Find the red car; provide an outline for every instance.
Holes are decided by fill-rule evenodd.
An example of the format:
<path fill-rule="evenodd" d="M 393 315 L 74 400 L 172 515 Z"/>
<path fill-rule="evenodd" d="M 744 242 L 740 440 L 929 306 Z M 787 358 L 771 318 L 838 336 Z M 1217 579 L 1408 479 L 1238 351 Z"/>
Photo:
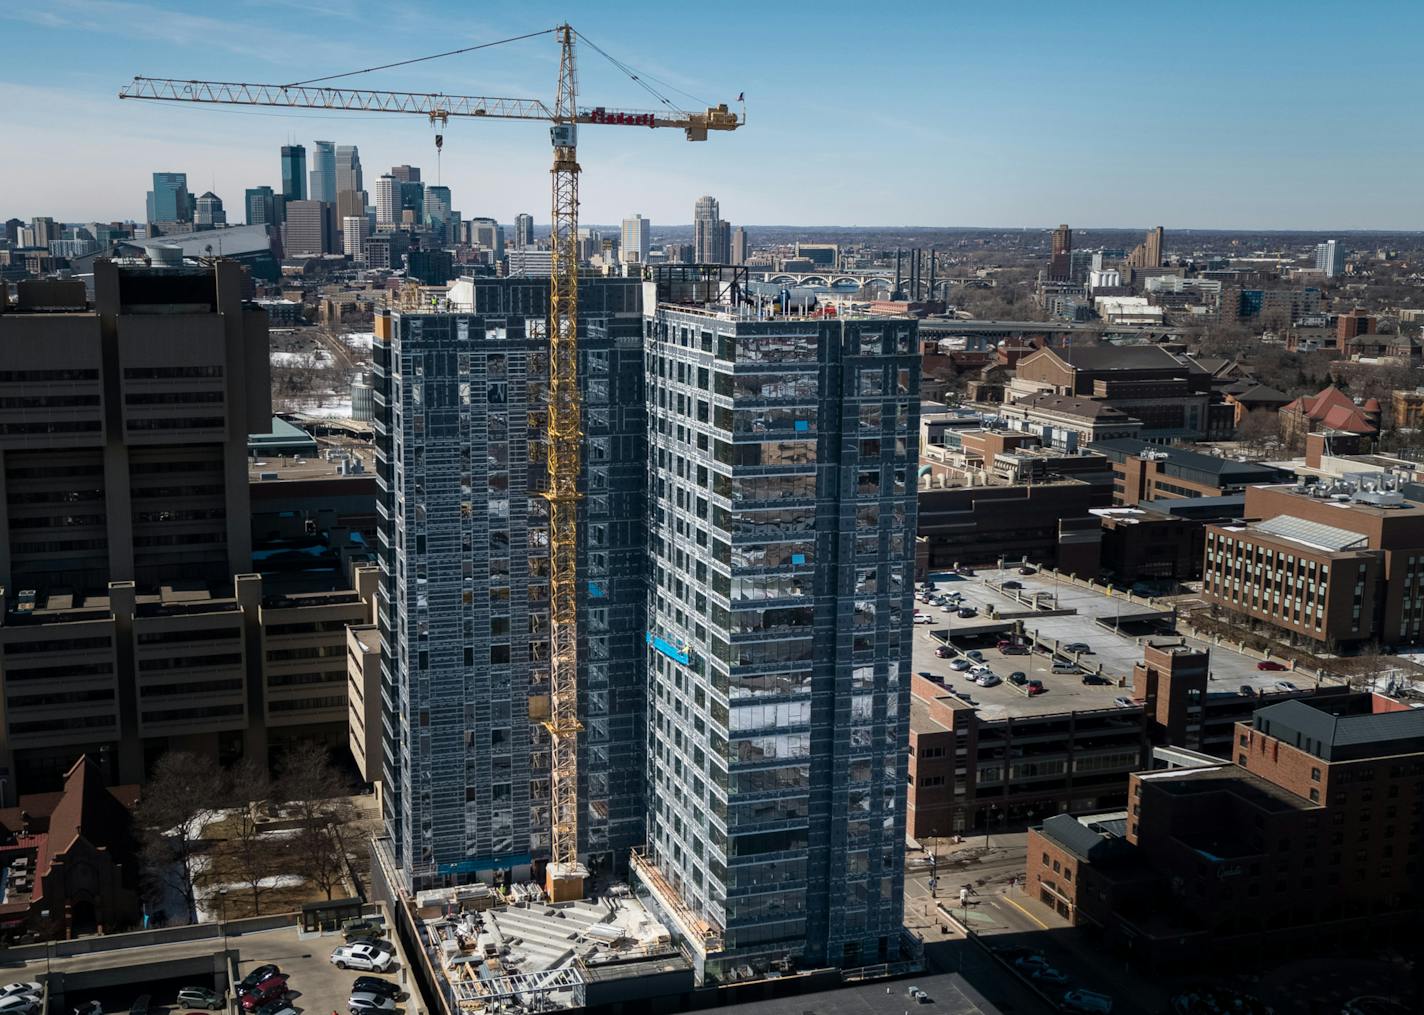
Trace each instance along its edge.
<path fill-rule="evenodd" d="M 288 994 L 288 977 L 284 974 L 275 974 L 263 980 L 241 995 L 241 1007 L 246 1011 L 252 1011 L 270 1002 L 285 999 Z"/>
<path fill-rule="evenodd" d="M 1258 663 L 1256 668 L 1261 671 L 1284 671 L 1288 669 L 1286 665 L 1282 663 L 1270 660 L 1265 660 Z"/>
<path fill-rule="evenodd" d="M 953 654 L 951 649 L 946 646 L 938 646 L 935 650 L 935 654 L 937 658 L 950 658 Z"/>

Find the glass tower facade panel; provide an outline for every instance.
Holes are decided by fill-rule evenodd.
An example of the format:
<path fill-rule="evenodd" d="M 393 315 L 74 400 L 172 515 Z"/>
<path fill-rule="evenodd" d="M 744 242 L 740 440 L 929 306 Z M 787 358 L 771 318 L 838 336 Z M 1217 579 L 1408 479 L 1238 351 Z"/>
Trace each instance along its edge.
<path fill-rule="evenodd" d="M 913 320 L 804 318 L 767 321 L 653 302 L 653 282 L 645 290 L 645 368 L 649 417 L 648 759 L 648 859 L 682 906 L 716 930 L 719 948 L 690 940 L 703 980 L 720 980 L 744 965 L 763 971 L 782 964 L 857 966 L 899 958 L 902 911 L 904 815 L 918 428 L 918 371 Z"/>

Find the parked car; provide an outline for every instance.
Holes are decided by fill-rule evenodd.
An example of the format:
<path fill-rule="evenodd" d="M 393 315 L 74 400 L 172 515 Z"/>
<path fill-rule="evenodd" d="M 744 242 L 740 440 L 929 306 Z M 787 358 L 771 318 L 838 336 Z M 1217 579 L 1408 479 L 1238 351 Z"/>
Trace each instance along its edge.
<path fill-rule="evenodd" d="M 968 671 L 972 665 L 967 659 L 961 657 L 953 660 L 949 664 L 951 669 L 958 672 Z"/>
<path fill-rule="evenodd" d="M 1288 669 L 1286 665 L 1280 662 L 1272 660 L 1264 660 L 1256 663 L 1256 669 L 1260 671 L 1284 671 Z"/>
<path fill-rule="evenodd" d="M 913 618 L 913 624 L 933 624 L 934 622 L 933 618 L 927 614 L 916 612 Z"/>
<path fill-rule="evenodd" d="M 1021 643 L 1011 643 L 1006 645 L 1002 645 L 1000 648 L 1001 653 L 1005 655 L 1029 655 L 1029 647 Z"/>
<path fill-rule="evenodd" d="M 947 614 L 953 614 L 957 609 L 956 605 L 949 603 L 940 604 L 941 611 Z"/>
<path fill-rule="evenodd" d="M 1006 590 L 1015 590 L 1022 589 L 1022 583 L 1013 580 L 1003 582 L 1001 587 Z"/>
<path fill-rule="evenodd" d="M 331 952 L 330 961 L 338 967 L 383 972 L 389 967 L 393 959 L 393 953 L 376 943 L 360 943 L 340 946 Z"/>
<path fill-rule="evenodd" d="M 1025 971 L 1042 968 L 1049 968 L 1049 964 L 1047 960 L 1041 953 L 1034 952 L 1030 952 L 1012 960 L 1015 967 Z"/>
<path fill-rule="evenodd" d="M 971 618 L 977 616 L 977 609 L 970 607 L 962 607 L 957 612 L 957 614 L 960 618 L 965 619 Z"/>
<path fill-rule="evenodd" d="M 1037 572 L 1035 568 L 1028 566 L 1023 566 L 1018 569 L 1018 573 L 1023 576 L 1028 576 L 1036 574 Z"/>
<path fill-rule="evenodd" d="M 1041 680 L 1035 679 L 1030 679 L 1025 686 L 1026 693 L 1030 696 L 1035 696 L 1039 694 L 1044 693 L 1046 689 Z"/>
<path fill-rule="evenodd" d="M 976 662 L 984 662 L 984 656 L 982 651 L 975 649 L 977 650 L 969 650 L 966 654 L 967 658 Z"/>
<path fill-rule="evenodd" d="M 1108 679 L 1096 674 L 1085 674 L 1080 682 L 1084 685 L 1097 686 L 1105 686 L 1111 683 Z"/>
<path fill-rule="evenodd" d="M 386 996 L 397 1000 L 403 992 L 399 985 L 391 981 L 372 976 L 359 976 L 352 982 L 352 994 L 362 993 Z"/>
<path fill-rule="evenodd" d="M 351 1015 L 380 1015 L 387 1013 L 394 1012 L 396 1005 L 394 999 L 387 996 L 364 992 L 352 994 L 348 1001 L 348 1009 Z"/>
<path fill-rule="evenodd" d="M 1253 686 L 1249 684 L 1241 684 L 1239 690 L 1242 695 L 1248 697 L 1255 697 L 1256 692 Z"/>
<path fill-rule="evenodd" d="M 1122 708 L 1134 707 L 1136 703 L 1131 698 L 1124 696 L 1119 696 L 1114 699 L 1114 706 Z"/>
<path fill-rule="evenodd" d="M 956 569 L 956 573 L 961 576 L 971 577 L 975 575 L 974 569 L 970 567 L 960 567 Z"/>
<path fill-rule="evenodd" d="M 1028 973 L 1031 978 L 1039 982 L 1057 984 L 1065 984 L 1069 981 L 1067 976 L 1052 966 L 1043 966 Z"/>
<path fill-rule="evenodd" d="M 1078 642 L 1074 642 L 1062 646 L 1062 650 L 1069 653 L 1088 654 L 1094 653 L 1091 646 L 1086 643 Z"/>
<path fill-rule="evenodd" d="M 38 998 L 42 996 L 43 992 L 42 984 L 36 982 L 14 982 L 0 987 L 0 999 L 20 995 Z"/>
<path fill-rule="evenodd" d="M 213 990 L 199 986 L 189 986 L 179 990 L 174 1006 L 190 1008 L 199 1008 L 213 1010 L 219 1010 L 226 1006 L 224 996 Z"/>
<path fill-rule="evenodd" d="M 297 1015 L 297 1010 L 288 999 L 282 998 L 270 1002 L 257 1009 L 252 1015 Z"/>
<path fill-rule="evenodd" d="M 949 658 L 953 655 L 953 650 L 948 647 L 948 646 L 937 646 L 935 650 L 935 656 L 942 659 Z"/>
<path fill-rule="evenodd" d="M 1293 682 L 1286 680 L 1280 680 L 1275 683 L 1275 689 L 1282 691 L 1295 691 L 1300 689 Z"/>
<path fill-rule="evenodd" d="M 39 1010 L 40 1002 L 38 997 L 28 994 L 13 994 L 0 1000 L 0 1015 L 32 1015 Z"/>
<path fill-rule="evenodd" d="M 150 1015 L 151 1005 L 151 995 L 145 994 L 139 996 L 132 1004 L 130 1010 L 130 1015 Z"/>
<path fill-rule="evenodd" d="M 1009 674 L 1009 681 L 1016 686 L 1024 686 L 1027 682 L 1027 678 L 1025 673 L 1021 671 L 1015 671 Z"/>
<path fill-rule="evenodd" d="M 993 687 L 1002 683 L 1001 679 L 990 670 L 981 674 L 975 678 L 975 683 L 982 687 Z"/>
<path fill-rule="evenodd" d="M 265 964 L 257 967 L 250 971 L 236 986 L 235 991 L 239 995 L 254 988 L 260 983 L 280 972 L 279 967 L 275 964 Z"/>
<path fill-rule="evenodd" d="M 1063 1010 L 1091 1015 L 1109 1015 L 1113 1006 L 1113 998 L 1108 995 L 1081 989 L 1067 991 L 1063 997 L 1061 1003 Z"/>
<path fill-rule="evenodd" d="M 285 974 L 277 973 L 251 988 L 241 995 L 241 1007 L 246 1011 L 252 1012 L 274 1001 L 285 999 L 288 994 L 288 978 Z"/>
<path fill-rule="evenodd" d="M 1069 674 L 1078 672 L 1079 668 L 1077 664 L 1069 661 L 1059 659 L 1055 659 L 1051 667 L 1051 672 L 1058 674 Z"/>

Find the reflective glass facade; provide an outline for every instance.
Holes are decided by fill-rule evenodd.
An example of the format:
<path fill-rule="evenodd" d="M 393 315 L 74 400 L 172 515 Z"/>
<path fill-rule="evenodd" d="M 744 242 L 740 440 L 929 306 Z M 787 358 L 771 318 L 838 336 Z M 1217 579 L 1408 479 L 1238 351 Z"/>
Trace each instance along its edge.
<path fill-rule="evenodd" d="M 711 981 L 780 964 L 857 966 L 898 958 L 902 919 L 903 850 L 918 419 L 919 362 L 913 321 L 824 319 L 748 320 L 660 304 L 645 313 L 645 365 L 648 412 L 648 855 L 684 907 L 720 931 L 721 950 L 706 953 L 694 942 L 701 977 Z"/>
<path fill-rule="evenodd" d="M 504 872 L 524 878 L 549 852 L 549 760 L 547 735 L 538 721 L 548 704 L 548 540 L 543 443 L 547 373 L 547 280 L 491 280 L 475 283 L 471 313 L 390 312 L 378 319 L 374 358 L 382 519 L 382 592 L 379 603 L 385 730 L 386 823 L 412 888 Z M 645 452 L 638 282 L 595 279 L 581 287 L 586 451 L 583 508 L 585 599 L 581 604 L 583 849 L 594 871 L 610 867 L 643 839 L 642 529 Z"/>

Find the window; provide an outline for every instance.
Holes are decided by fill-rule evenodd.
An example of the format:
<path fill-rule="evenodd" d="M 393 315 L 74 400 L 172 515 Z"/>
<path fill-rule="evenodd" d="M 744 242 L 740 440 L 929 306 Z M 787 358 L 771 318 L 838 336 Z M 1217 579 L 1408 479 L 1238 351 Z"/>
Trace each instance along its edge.
<path fill-rule="evenodd" d="M 1311 772 L 1311 777 L 1312 781 L 1319 782 L 1321 779 L 1321 769 L 1318 767 L 1312 767 Z"/>

